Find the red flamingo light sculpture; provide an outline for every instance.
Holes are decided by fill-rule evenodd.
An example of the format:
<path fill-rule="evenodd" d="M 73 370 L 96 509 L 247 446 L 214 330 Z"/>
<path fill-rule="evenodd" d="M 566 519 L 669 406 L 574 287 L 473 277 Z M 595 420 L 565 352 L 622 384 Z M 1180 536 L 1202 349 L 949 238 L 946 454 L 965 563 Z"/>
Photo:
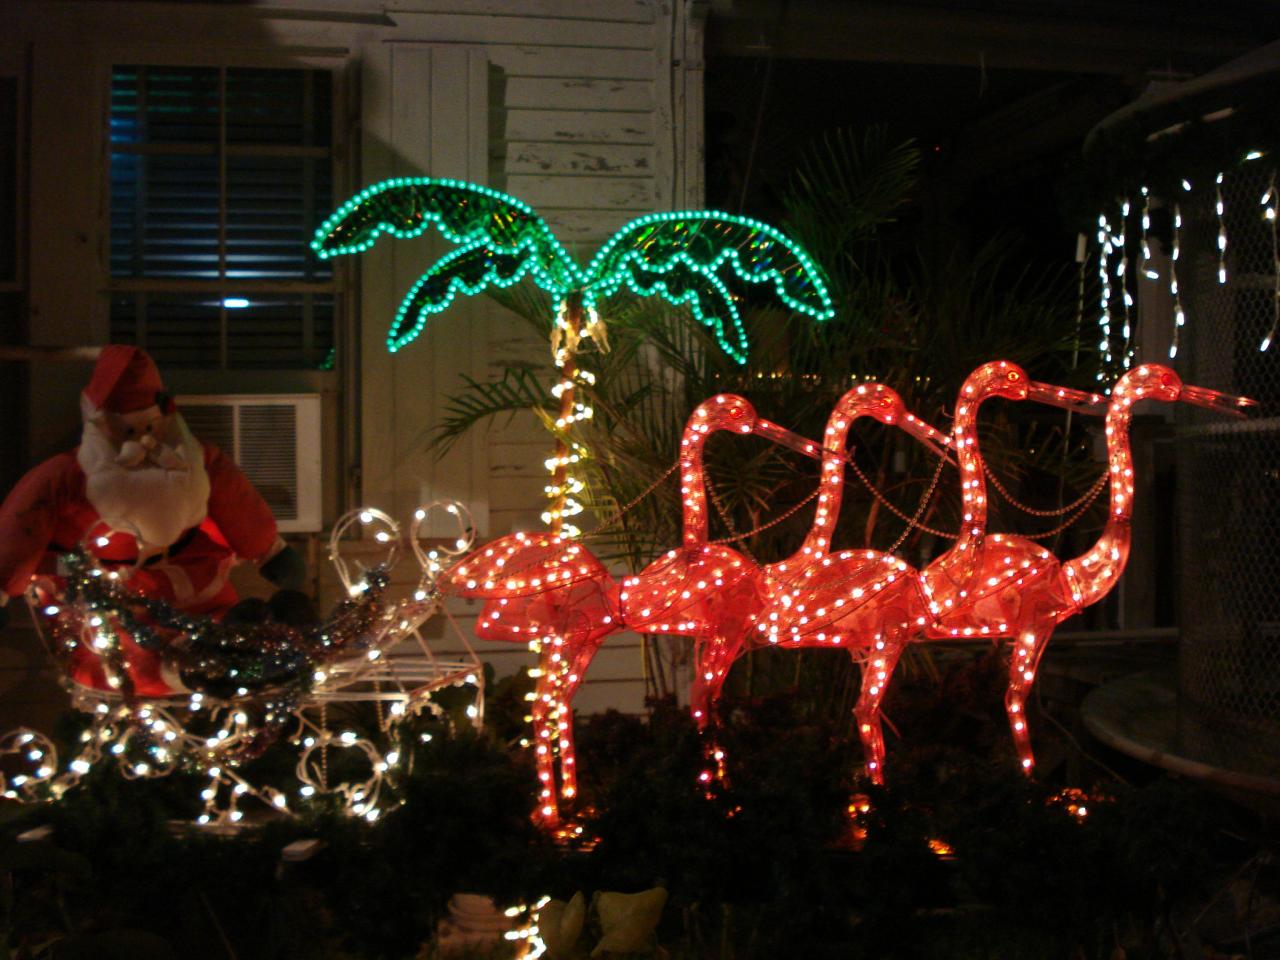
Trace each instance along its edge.
<path fill-rule="evenodd" d="M 996 363 L 981 368 L 964 384 L 953 433 L 963 479 L 964 527 L 954 548 L 924 569 L 919 580 L 932 616 L 924 631 L 926 641 L 978 636 L 1014 639 L 1005 707 L 1022 768 L 1029 773 L 1035 765 L 1024 706 L 1047 642 L 1057 624 L 1106 595 L 1114 587 L 1127 562 L 1133 489 L 1129 436 L 1132 404 L 1140 399 L 1187 402 L 1237 416 L 1254 401 L 1183 384 L 1173 369 L 1150 363 L 1127 372 L 1114 388 L 1106 419 L 1110 501 L 1107 524 L 1097 544 L 1080 558 L 1062 563 L 1045 549 L 1020 536 L 985 533 L 986 503 L 982 464 L 976 441 L 977 406 L 990 395 L 1064 403 L 1067 397 L 1057 388 L 1028 381 L 1023 371 L 1011 363 Z"/>
<path fill-rule="evenodd" d="M 617 586 L 602 563 L 581 545 L 559 534 L 521 532 L 505 536 L 473 552 L 450 574 L 445 588 L 456 595 L 486 600 L 474 632 L 482 639 L 527 643 L 539 657 L 531 712 L 534 737 L 535 765 L 539 783 L 538 819 L 551 828 L 561 821 L 556 793 L 555 758 L 559 756 L 560 798 L 571 802 L 577 795 L 576 760 L 571 703 L 588 665 L 606 636 L 619 629 Z"/>
<path fill-rule="evenodd" d="M 872 417 L 887 425 L 898 427 L 944 456 L 949 438 L 908 412 L 899 394 L 883 384 L 867 383 L 851 389 L 835 404 L 823 437 L 822 487 L 811 528 L 797 554 L 761 570 L 763 603 L 733 655 L 772 645 L 787 647 L 845 647 L 862 666 L 861 694 L 855 711 L 869 774 L 874 782 L 882 783 L 883 747 L 878 710 L 886 680 L 909 638 L 909 632 L 927 613 L 914 579 L 916 572 L 891 554 L 868 550 L 847 550 L 830 557 L 831 537 L 842 504 L 846 442 L 853 423 L 861 417 Z M 709 701 L 717 699 L 726 674 L 713 679 Z"/>
<path fill-rule="evenodd" d="M 475 631 L 481 639 L 527 642 L 539 655 L 532 711 L 536 771 L 540 785 L 538 819 L 551 828 L 560 823 L 555 760 L 559 757 L 559 800 L 572 801 L 577 794 L 572 702 L 590 664 L 607 635 L 624 629 L 618 587 L 603 564 L 576 541 L 554 533 L 530 534 L 520 532 L 503 537 L 473 552 L 451 573 L 446 587 L 453 594 L 486 600 Z M 759 434 L 816 458 L 819 445 L 758 417 L 746 401 L 725 395 L 700 406 L 689 422 L 682 445 L 682 477 L 692 468 L 684 452 L 698 446 L 696 472 L 701 476 L 701 443 L 710 421 L 724 424 L 715 428 Z M 755 565 L 728 548 L 717 547 L 701 560 L 722 556 L 730 564 L 742 560 L 743 568 L 730 567 L 707 580 L 689 569 L 688 597 L 674 598 L 679 606 L 695 591 L 716 590 L 737 573 L 755 569 Z M 684 622 L 667 622 L 673 615 L 670 602 L 642 608 L 651 621 L 648 632 L 681 632 Z M 662 588 L 655 579 L 648 584 L 662 594 Z M 668 564 L 666 573 L 674 573 L 677 567 Z"/>
<path fill-rule="evenodd" d="M 819 457 L 819 445 L 759 417 L 751 404 L 739 395 L 721 394 L 695 408 L 681 439 L 680 464 L 683 528 L 683 545 L 652 562 L 639 574 L 624 579 L 620 596 L 624 626 L 639 632 L 689 636 L 695 640 L 695 675 L 689 696 L 692 713 L 701 729 L 708 721 L 709 696 L 732 662 L 732 649 L 746 629 L 748 616 L 760 607 L 762 587 L 757 564 L 729 546 L 708 542 L 707 496 L 702 454 L 707 438 L 715 431 L 760 435 L 808 455 Z"/>

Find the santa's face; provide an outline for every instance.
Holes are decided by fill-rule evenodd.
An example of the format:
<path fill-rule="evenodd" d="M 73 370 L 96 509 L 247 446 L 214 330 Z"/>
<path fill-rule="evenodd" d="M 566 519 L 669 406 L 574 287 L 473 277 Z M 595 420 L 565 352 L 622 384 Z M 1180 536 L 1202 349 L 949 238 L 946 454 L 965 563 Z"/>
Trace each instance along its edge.
<path fill-rule="evenodd" d="M 175 445 L 181 438 L 175 426 L 176 412 L 165 413 L 158 405 L 130 413 L 100 413 L 99 421 L 108 435 L 118 446 L 128 441 L 140 441 L 149 436 L 158 441 Z"/>
<path fill-rule="evenodd" d="M 142 554 L 159 551 L 175 542 L 186 530 L 199 524 L 206 515 L 210 484 L 203 464 L 203 450 L 178 413 L 165 413 L 154 407 L 131 414 L 102 414 L 86 422 L 77 458 L 86 476 L 86 495 L 105 523 L 116 530 L 136 536 Z"/>
<path fill-rule="evenodd" d="M 123 466 L 138 467 L 149 457 L 161 465 L 173 467 L 178 465 L 171 460 L 166 464 L 162 458 L 166 448 L 176 449 L 181 447 L 183 439 L 178 415 L 171 410 L 166 413 L 158 405 L 138 411 L 127 413 L 101 413 L 94 420 L 119 451 L 115 460 Z"/>

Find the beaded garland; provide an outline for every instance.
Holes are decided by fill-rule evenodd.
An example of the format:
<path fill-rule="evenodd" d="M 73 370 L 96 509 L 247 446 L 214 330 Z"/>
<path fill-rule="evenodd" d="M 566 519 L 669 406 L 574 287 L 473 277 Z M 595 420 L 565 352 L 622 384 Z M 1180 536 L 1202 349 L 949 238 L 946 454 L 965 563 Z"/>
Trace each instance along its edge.
<path fill-rule="evenodd" d="M 137 646 L 152 652 L 163 651 L 174 660 L 187 689 L 224 699 L 269 691 L 273 696 L 288 700 L 308 690 L 317 666 L 356 645 L 383 613 L 382 597 L 389 577 L 384 569 L 375 569 L 365 577 L 366 588 L 356 597 L 343 600 L 327 620 L 314 626 L 302 628 L 276 623 L 224 625 L 209 618 L 182 613 L 163 601 L 129 592 L 120 578 L 106 575 L 86 553 L 77 550 L 66 557 L 68 572 L 65 595 L 69 602 L 82 605 L 97 635 L 94 641 L 128 696 L 128 673 L 120 661 L 120 638 L 116 629 L 126 632 Z M 47 616 L 60 653 L 68 654 L 80 640 L 74 627 L 54 613 Z M 184 637 L 180 647 L 171 643 L 178 636 Z"/>

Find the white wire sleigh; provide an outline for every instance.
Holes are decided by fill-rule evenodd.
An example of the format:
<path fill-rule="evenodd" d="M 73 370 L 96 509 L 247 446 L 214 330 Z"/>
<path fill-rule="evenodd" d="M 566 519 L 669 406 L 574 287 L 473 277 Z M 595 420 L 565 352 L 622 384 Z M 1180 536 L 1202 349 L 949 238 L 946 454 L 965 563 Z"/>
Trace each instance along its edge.
<path fill-rule="evenodd" d="M 469 511 L 455 501 L 436 501 L 416 510 L 406 530 L 382 510 L 367 508 L 347 513 L 333 526 L 327 553 L 349 598 L 327 620 L 301 634 L 289 627 L 222 627 L 162 609 L 160 630 L 148 616 L 161 606 L 124 592 L 130 571 L 88 566 L 64 579 L 35 578 L 26 594 L 39 635 L 62 672 L 74 708 L 90 717 L 75 757 L 62 764 L 49 736 L 24 727 L 0 736 L 0 757 L 16 755 L 27 772 L 0 776 L 0 793 L 11 799 L 33 801 L 60 798 L 100 762 L 114 761 L 126 779 L 164 777 L 181 767 L 203 773 L 201 824 L 231 829 L 242 820 L 241 800 L 251 797 L 278 811 L 291 812 L 294 801 L 329 794 L 350 814 L 375 820 L 386 810 L 386 780 L 404 767 L 398 746 L 400 723 L 425 712 L 445 716 L 432 694 L 453 687 L 468 687 L 473 695 L 465 713 L 477 727 L 484 720 L 483 666 L 466 636 L 444 606 L 436 581 L 472 546 L 473 532 Z M 294 793 L 252 782 L 242 768 L 273 742 L 291 743 L 298 750 Z M 376 716 L 376 730 L 333 729 L 331 706 L 370 703 Z M 385 559 L 371 568 L 343 556 L 342 543 L 357 531 L 386 548 Z M 386 599 L 391 572 L 407 551 L 420 569 L 412 590 L 401 600 Z M 446 659 L 436 655 L 421 628 L 439 615 L 463 652 Z M 457 530 L 453 537 L 424 544 L 423 524 L 439 513 Z M 221 682 L 214 689 L 192 682 L 191 663 L 217 663 Z M 341 749 L 363 755 L 363 762 L 341 764 L 348 775 L 330 777 L 330 754 Z M 199 658 L 191 652 L 211 636 L 243 645 L 219 647 Z M 162 633 L 164 653 L 149 651 L 142 639 Z M 236 677 L 245 661 L 256 667 L 256 681 Z M 254 661 L 253 642 L 275 651 Z M 288 681 L 274 681 L 264 663 L 274 664 Z M 151 603 L 140 615 L 134 607 Z"/>

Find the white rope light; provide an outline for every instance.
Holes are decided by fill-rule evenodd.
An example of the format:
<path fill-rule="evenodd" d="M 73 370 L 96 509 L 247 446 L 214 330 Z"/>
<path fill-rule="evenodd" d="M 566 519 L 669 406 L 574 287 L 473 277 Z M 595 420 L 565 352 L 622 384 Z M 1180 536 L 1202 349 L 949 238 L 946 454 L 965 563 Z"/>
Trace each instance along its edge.
<path fill-rule="evenodd" d="M 1112 361 L 1110 338 L 1111 334 L 1111 290 L 1109 258 L 1113 251 L 1110 226 L 1105 213 L 1098 216 L 1099 270 L 1100 296 L 1100 312 L 1099 316 L 1100 338 L 1098 346 L 1103 355 L 1103 362 L 1098 371 L 1096 379 L 1102 382 L 1106 377 L 1106 371 Z"/>
<path fill-rule="evenodd" d="M 1275 338 L 1280 321 L 1280 246 L 1277 235 L 1277 194 L 1276 173 L 1273 168 L 1268 187 L 1262 198 L 1261 203 L 1264 208 L 1264 218 L 1268 221 L 1271 235 L 1273 285 L 1273 321 L 1268 332 L 1259 345 L 1259 352 L 1266 352 Z"/>
<path fill-rule="evenodd" d="M 1173 220 L 1172 242 L 1169 271 L 1169 289 L 1173 300 L 1174 316 L 1174 326 L 1169 352 L 1169 359 L 1175 359 L 1179 351 L 1181 330 L 1185 325 L 1185 313 L 1182 306 L 1177 273 L 1178 262 L 1180 258 L 1182 221 L 1180 204 L 1175 201 Z M 1190 186 L 1184 180 L 1184 188 Z"/>

